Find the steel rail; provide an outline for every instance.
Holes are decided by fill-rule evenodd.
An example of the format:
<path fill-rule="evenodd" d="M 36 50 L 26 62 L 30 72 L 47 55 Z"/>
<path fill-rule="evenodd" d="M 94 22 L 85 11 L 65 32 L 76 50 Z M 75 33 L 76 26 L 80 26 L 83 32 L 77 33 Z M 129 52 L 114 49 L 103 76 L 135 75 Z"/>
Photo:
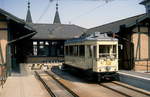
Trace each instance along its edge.
<path fill-rule="evenodd" d="M 150 96 L 150 93 L 146 93 L 146 92 L 135 89 L 121 84 L 120 83 L 112 82 L 112 83 L 123 87 L 134 91 L 137 92 L 138 92 L 145 95 Z"/>
<path fill-rule="evenodd" d="M 79 95 L 78 95 L 71 90 L 71 89 L 66 86 L 61 82 L 57 79 L 56 80 L 55 76 L 46 71 L 44 72 L 46 73 L 50 76 L 57 82 L 65 89 L 71 94 L 75 97 L 79 97 Z"/>
<path fill-rule="evenodd" d="M 101 86 L 105 88 L 109 89 L 122 95 L 128 97 L 133 97 L 127 94 L 117 90 L 105 85 L 101 84 L 98 84 Z"/>
<path fill-rule="evenodd" d="M 40 76 L 36 70 L 35 73 L 35 74 L 44 86 L 45 88 L 51 96 L 52 97 L 57 97 L 50 88 L 51 87 L 48 87 L 46 83 Z"/>

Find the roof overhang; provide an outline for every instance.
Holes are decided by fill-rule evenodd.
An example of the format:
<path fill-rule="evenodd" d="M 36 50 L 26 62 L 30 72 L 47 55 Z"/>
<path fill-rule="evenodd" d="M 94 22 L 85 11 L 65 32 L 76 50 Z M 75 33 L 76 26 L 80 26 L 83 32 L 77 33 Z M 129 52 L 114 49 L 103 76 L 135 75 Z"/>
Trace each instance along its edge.
<path fill-rule="evenodd" d="M 150 15 L 149 14 L 145 14 L 143 17 L 139 18 L 135 21 L 128 24 L 126 24 L 127 29 L 129 27 L 131 27 L 144 20 L 148 18 L 150 19 Z"/>
<path fill-rule="evenodd" d="M 18 41 L 26 38 L 31 37 L 37 33 L 35 32 L 28 34 L 18 38 L 10 41 L 9 40 L 8 44 L 11 44 Z"/>
<path fill-rule="evenodd" d="M 150 2 L 150 0 L 145 0 L 139 3 L 140 4 L 144 5 L 149 2 Z"/>
<path fill-rule="evenodd" d="M 0 8 L 0 14 L 4 15 L 6 18 L 6 20 L 9 20 L 7 21 L 11 20 L 17 23 L 25 25 L 24 27 L 29 30 L 35 31 L 36 33 L 35 29 L 34 29 L 30 26 L 22 19 L 19 18 L 15 16 Z"/>
<path fill-rule="evenodd" d="M 26 38 L 31 37 L 37 33 L 38 32 L 34 29 L 27 23 L 23 20 L 11 14 L 0 8 L 0 14 L 1 14 L 6 17 L 6 20 L 9 21 L 10 21 L 10 20 L 19 24 L 23 26 L 25 29 L 29 30 L 30 33 L 27 34 L 17 38 L 18 39 L 14 39 L 8 42 L 8 44 L 14 43 L 15 42 Z"/>

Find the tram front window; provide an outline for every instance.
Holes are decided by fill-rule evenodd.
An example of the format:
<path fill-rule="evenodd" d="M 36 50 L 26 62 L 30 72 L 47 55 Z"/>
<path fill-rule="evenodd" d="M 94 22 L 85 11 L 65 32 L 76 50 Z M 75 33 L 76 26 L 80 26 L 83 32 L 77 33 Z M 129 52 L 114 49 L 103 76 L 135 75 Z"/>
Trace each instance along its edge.
<path fill-rule="evenodd" d="M 99 57 L 102 58 L 116 58 L 116 45 L 99 45 Z"/>

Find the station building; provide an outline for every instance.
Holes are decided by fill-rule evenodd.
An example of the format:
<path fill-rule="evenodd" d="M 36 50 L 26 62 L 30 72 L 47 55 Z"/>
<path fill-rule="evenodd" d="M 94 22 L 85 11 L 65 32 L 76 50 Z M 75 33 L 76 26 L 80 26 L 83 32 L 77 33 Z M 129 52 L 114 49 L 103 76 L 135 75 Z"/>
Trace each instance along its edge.
<path fill-rule="evenodd" d="M 11 14 L 1 9 L 0 10 L 0 73 L 2 69 L 1 67 L 4 66 L 9 71 L 19 69 L 19 65 L 17 64 L 25 62 L 26 58 L 27 55 L 30 54 L 30 50 L 32 46 L 31 45 L 30 38 L 37 33 L 36 32 L 32 27 L 31 27 L 23 20 L 18 18 Z"/>
<path fill-rule="evenodd" d="M 56 5 L 56 11 L 53 23 L 52 24 L 48 23 L 49 24 L 39 23 L 34 23 L 32 22 L 32 18 L 30 10 L 30 3 L 28 3 L 28 10 L 26 18 L 26 22 L 37 31 L 37 32 L 38 33 L 31 38 L 32 44 L 32 52 L 27 58 L 27 62 L 30 63 L 39 63 L 48 62 L 59 61 L 63 61 L 64 59 L 64 44 L 65 40 L 71 39 L 73 38 L 77 38 L 81 36 L 85 31 L 86 33 L 86 29 L 82 27 L 72 24 L 62 24 L 61 21 L 59 14 L 58 7 L 58 2 Z"/>
<path fill-rule="evenodd" d="M 40 63 L 56 61 L 63 61 L 64 59 L 64 41 L 68 39 L 75 38 L 76 38 L 82 35 L 86 30 L 85 28 L 72 24 L 61 24 L 61 21 L 59 15 L 58 8 L 58 4 L 56 4 L 56 11 L 54 19 L 53 24 L 35 23 L 32 22 L 32 19 L 30 9 L 30 2 L 28 2 L 28 9 L 26 19 L 25 21 L 7 12 L 2 9 L 0 9 L 0 74 L 1 72 L 1 67 L 4 66 L 10 74 L 13 71 L 21 72 L 19 70 L 19 64 L 22 63 Z"/>
<path fill-rule="evenodd" d="M 119 65 L 120 69 L 124 69 L 140 71 L 147 71 L 148 68 L 150 70 L 150 32 L 150 0 L 145 0 L 140 3 L 140 4 L 145 5 L 146 9 L 146 13 L 131 17 L 121 20 L 110 23 L 92 28 L 88 29 L 86 35 L 87 33 L 87 35 L 97 31 L 107 33 L 110 35 L 119 39 L 119 45 L 120 43 L 119 50 Z"/>
<path fill-rule="evenodd" d="M 53 24 L 35 23 L 32 22 L 32 19 L 30 9 L 30 3 L 28 3 L 28 10 L 27 14 L 26 21 L 23 20 L 18 18 L 11 14 L 1 9 L 0 10 L 0 64 L 2 64 L 6 66 L 10 72 L 15 69 L 19 68 L 19 63 L 37 63 L 50 62 L 54 60 L 63 60 L 64 52 L 64 41 L 73 38 L 77 38 L 79 37 L 86 32 L 86 35 L 91 34 L 97 31 L 101 32 L 105 32 L 119 39 L 120 48 L 119 51 L 119 61 L 120 65 L 119 65 L 121 69 L 129 69 L 129 70 L 133 69 L 139 71 L 144 71 L 147 69 L 150 59 L 150 14 L 149 16 L 150 8 L 150 1 L 148 0 L 144 0 L 144 1 L 139 4 L 141 4 L 145 5 L 147 13 L 138 15 L 136 16 L 125 19 L 110 23 L 100 26 L 89 29 L 88 30 L 79 26 L 71 24 L 62 24 L 59 15 L 58 8 L 58 4 L 56 4 L 56 11 Z"/>

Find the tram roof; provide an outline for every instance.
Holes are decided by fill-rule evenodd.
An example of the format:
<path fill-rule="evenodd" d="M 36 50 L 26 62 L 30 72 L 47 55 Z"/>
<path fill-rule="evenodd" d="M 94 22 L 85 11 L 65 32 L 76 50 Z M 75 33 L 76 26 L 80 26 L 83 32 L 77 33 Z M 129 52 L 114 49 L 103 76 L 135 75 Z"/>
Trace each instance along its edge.
<path fill-rule="evenodd" d="M 88 36 L 81 36 L 80 38 L 76 38 L 72 39 L 66 41 L 65 43 L 73 43 L 77 42 L 90 41 L 118 41 L 118 39 L 111 37 L 108 36 L 107 33 L 96 32 L 92 34 L 91 34 Z"/>

